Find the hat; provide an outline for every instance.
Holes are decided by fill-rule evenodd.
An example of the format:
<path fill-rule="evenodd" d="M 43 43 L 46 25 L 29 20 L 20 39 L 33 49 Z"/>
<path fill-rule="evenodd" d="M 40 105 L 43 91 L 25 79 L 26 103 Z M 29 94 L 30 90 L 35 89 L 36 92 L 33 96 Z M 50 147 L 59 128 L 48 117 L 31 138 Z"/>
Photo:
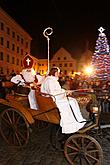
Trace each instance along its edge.
<path fill-rule="evenodd" d="M 24 68 L 32 68 L 33 64 L 33 60 L 31 56 L 28 54 L 24 57 L 23 62 Z"/>

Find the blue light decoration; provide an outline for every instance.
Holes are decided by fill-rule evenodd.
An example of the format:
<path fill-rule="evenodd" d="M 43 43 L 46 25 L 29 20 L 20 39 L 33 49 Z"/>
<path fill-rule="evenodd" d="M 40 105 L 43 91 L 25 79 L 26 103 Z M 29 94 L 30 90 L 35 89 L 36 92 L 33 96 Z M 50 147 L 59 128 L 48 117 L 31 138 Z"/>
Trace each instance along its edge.
<path fill-rule="evenodd" d="M 101 80 L 108 80 L 108 79 L 110 76 L 110 49 L 109 47 L 107 38 L 104 32 L 105 29 L 102 27 L 101 27 L 98 29 L 100 33 L 99 34 L 98 39 L 96 41 L 95 51 L 92 57 L 92 61 L 91 64 L 94 69 L 94 72 L 92 76 L 90 77 L 95 78 Z"/>

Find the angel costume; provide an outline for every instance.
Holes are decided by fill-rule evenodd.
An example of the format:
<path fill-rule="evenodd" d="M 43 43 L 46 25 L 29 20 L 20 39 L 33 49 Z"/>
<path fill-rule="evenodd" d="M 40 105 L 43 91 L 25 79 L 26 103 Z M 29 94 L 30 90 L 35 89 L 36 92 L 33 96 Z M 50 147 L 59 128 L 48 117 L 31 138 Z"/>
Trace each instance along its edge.
<path fill-rule="evenodd" d="M 58 78 L 54 76 L 50 75 L 52 76 L 47 76 L 43 82 L 41 86 L 41 92 L 44 93 L 50 94 L 56 97 L 56 103 L 59 110 L 61 119 L 60 120 L 60 125 L 62 128 L 62 133 L 63 133 L 67 134 L 76 132 L 80 129 L 85 125 L 86 121 L 83 117 L 80 111 L 79 104 L 78 106 L 77 100 L 71 97 L 68 97 L 68 100 L 66 96 L 66 91 L 63 89 L 61 87 L 58 81 Z M 74 116 L 72 112 L 73 109 L 75 116 L 74 118 Z M 71 111 L 70 104 L 72 108 L 72 110 Z M 75 119 L 76 116 L 77 120 Z"/>

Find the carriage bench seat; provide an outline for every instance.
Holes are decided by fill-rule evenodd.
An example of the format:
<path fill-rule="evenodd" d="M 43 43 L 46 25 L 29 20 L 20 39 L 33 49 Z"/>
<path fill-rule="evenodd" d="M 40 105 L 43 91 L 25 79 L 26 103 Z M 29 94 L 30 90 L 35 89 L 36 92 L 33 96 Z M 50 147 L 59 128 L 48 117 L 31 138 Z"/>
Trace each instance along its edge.
<path fill-rule="evenodd" d="M 56 104 L 53 100 L 51 96 L 52 95 L 50 95 L 36 91 L 35 96 L 36 94 L 36 100 L 39 108 L 40 109 L 36 110 L 31 109 L 29 110 L 33 117 L 37 119 L 45 121 L 56 124 L 59 124 L 60 120 L 59 112 Z"/>

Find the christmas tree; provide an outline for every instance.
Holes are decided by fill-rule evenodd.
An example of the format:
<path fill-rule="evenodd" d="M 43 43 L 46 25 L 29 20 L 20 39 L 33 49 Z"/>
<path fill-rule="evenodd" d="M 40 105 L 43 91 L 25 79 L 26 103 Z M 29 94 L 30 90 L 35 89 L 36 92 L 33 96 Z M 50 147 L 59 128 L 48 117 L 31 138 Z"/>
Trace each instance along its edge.
<path fill-rule="evenodd" d="M 109 47 L 107 38 L 104 32 L 105 29 L 101 27 L 98 29 L 100 33 L 99 34 L 98 39 L 96 41 L 95 51 L 92 57 L 92 66 L 94 70 L 94 74 L 93 72 L 94 75 L 91 77 L 96 78 L 102 80 L 107 80 L 108 78 L 109 76 L 110 78 L 110 58 Z"/>

